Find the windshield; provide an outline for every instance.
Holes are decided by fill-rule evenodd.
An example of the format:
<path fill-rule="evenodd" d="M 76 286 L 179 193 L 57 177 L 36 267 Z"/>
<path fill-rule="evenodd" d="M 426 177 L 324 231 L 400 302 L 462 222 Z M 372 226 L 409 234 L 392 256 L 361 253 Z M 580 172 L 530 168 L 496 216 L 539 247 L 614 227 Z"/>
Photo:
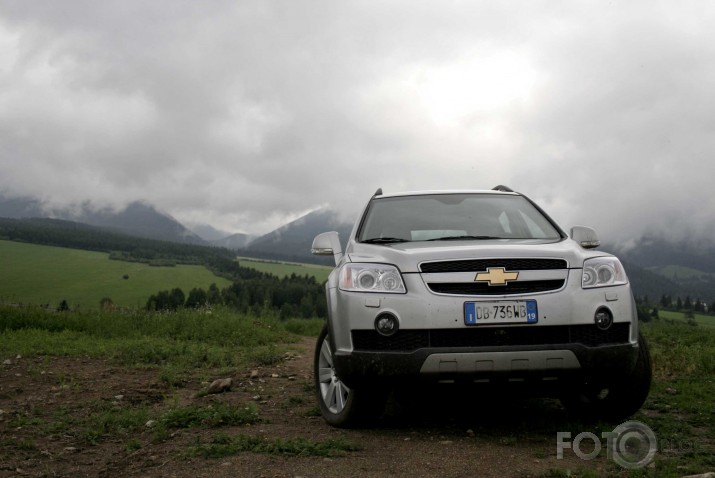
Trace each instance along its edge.
<path fill-rule="evenodd" d="M 472 240 L 501 239 L 545 239 L 560 240 L 561 234 L 541 212 L 522 196 L 489 194 L 436 194 L 430 195 L 378 198 L 373 199 L 364 218 L 358 237 L 359 242 L 382 243 L 420 241 Z"/>

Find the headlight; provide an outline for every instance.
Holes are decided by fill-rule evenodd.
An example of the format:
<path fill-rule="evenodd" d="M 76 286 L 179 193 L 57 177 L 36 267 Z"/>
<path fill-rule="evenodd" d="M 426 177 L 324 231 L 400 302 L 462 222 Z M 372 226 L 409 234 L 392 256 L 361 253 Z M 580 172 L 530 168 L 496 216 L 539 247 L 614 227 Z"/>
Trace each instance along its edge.
<path fill-rule="evenodd" d="M 614 257 L 599 257 L 584 261 L 582 277 L 582 288 L 591 288 L 602 287 L 627 284 L 628 280 L 622 265 L 618 259 Z"/>
<path fill-rule="evenodd" d="M 405 293 L 406 291 L 402 278 L 398 269 L 394 266 L 381 264 L 359 263 L 348 263 L 343 266 L 340 273 L 340 289 L 348 291 L 365 292 L 396 293 Z"/>

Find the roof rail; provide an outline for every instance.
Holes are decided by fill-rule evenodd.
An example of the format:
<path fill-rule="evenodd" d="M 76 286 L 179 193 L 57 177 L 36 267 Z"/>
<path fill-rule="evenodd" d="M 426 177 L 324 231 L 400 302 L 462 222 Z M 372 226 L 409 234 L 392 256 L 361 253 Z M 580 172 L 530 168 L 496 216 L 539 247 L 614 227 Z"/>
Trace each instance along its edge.
<path fill-rule="evenodd" d="M 384 195 L 383 194 L 382 188 L 378 188 L 376 192 L 374 193 L 373 197 L 378 196 Z"/>
<path fill-rule="evenodd" d="M 514 192 L 512 189 L 506 186 L 502 185 L 498 185 L 493 188 L 492 189 L 492 190 L 504 192 Z"/>

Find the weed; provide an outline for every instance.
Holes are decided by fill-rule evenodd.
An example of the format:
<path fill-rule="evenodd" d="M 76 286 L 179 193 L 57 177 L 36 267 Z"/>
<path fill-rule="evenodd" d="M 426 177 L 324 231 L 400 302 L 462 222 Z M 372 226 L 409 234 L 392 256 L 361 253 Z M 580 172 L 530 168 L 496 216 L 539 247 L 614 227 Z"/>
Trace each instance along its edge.
<path fill-rule="evenodd" d="M 236 407 L 224 404 L 219 401 L 207 406 L 191 406 L 172 409 L 164 414 L 161 420 L 164 425 L 170 428 L 189 428 L 199 426 L 217 427 L 221 426 L 253 424 L 259 421 L 258 411 L 256 405 L 252 403 L 244 407 Z"/>
<path fill-rule="evenodd" d="M 301 437 L 292 439 L 268 439 L 261 437 L 241 435 L 232 437 L 225 434 L 216 434 L 212 439 L 210 443 L 198 445 L 189 451 L 189 456 L 201 456 L 207 458 L 218 458 L 237 454 L 241 452 L 249 452 L 279 455 L 321 456 L 326 457 L 338 455 L 351 451 L 357 451 L 358 447 L 342 438 L 330 439 L 323 441 L 313 441 Z"/>
<path fill-rule="evenodd" d="M 132 438 L 126 443 L 125 448 L 125 449 L 127 453 L 131 453 L 140 449 L 141 449 L 142 445 L 140 441 L 137 439 Z"/>
<path fill-rule="evenodd" d="M 257 347 L 250 352 L 248 356 L 249 360 L 257 365 L 268 366 L 274 365 L 281 362 L 283 358 L 282 354 L 278 351 L 274 345 L 268 345 L 270 346 Z"/>
<path fill-rule="evenodd" d="M 169 365 L 162 368 L 159 375 L 160 380 L 165 383 L 173 387 L 180 387 L 184 385 L 184 380 L 182 376 L 182 372 L 175 367 Z"/>
<path fill-rule="evenodd" d="M 30 439 L 20 439 L 10 438 L 0 440 L 0 447 L 14 448 L 15 449 L 25 451 L 34 451 L 38 449 L 34 441 Z"/>
<path fill-rule="evenodd" d="M 325 319 L 291 319 L 284 322 L 285 329 L 290 332 L 299 335 L 310 337 L 317 337 L 325 324 Z"/>
<path fill-rule="evenodd" d="M 96 444 L 103 440 L 105 436 L 124 435 L 128 435 L 141 429 L 147 421 L 149 416 L 147 407 L 133 407 L 131 408 L 111 408 L 98 411 L 90 417 L 86 424 L 86 428 L 84 432 L 84 440 L 91 444 Z"/>

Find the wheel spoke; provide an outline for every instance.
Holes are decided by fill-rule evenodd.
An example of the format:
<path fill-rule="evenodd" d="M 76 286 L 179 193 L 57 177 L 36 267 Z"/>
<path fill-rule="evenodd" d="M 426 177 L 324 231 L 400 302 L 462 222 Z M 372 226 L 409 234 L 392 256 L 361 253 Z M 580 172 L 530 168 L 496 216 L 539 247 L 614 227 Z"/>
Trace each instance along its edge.
<path fill-rule="evenodd" d="M 328 339 L 327 336 L 321 347 L 321 356 L 323 359 L 326 365 L 332 368 L 333 367 L 333 363 L 332 358 L 330 347 L 328 343 Z"/>
<path fill-rule="evenodd" d="M 346 399 L 345 392 L 346 388 L 342 382 L 336 382 L 336 400 L 337 398 L 336 405 L 339 413 L 345 407 Z"/>
<path fill-rule="evenodd" d="M 332 379 L 333 373 L 332 368 L 321 368 L 323 367 L 319 368 L 319 381 L 322 383 L 327 383 L 331 381 Z"/>
<path fill-rule="evenodd" d="M 326 391 L 323 396 L 324 396 L 324 400 L 326 405 L 329 409 L 333 408 L 337 402 L 336 397 L 336 384 L 331 382 L 328 386 Z"/>

